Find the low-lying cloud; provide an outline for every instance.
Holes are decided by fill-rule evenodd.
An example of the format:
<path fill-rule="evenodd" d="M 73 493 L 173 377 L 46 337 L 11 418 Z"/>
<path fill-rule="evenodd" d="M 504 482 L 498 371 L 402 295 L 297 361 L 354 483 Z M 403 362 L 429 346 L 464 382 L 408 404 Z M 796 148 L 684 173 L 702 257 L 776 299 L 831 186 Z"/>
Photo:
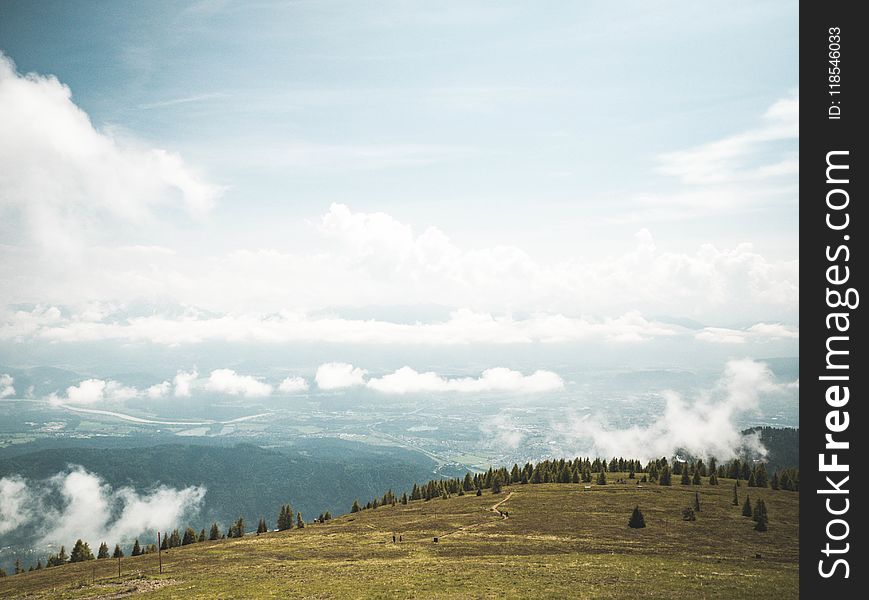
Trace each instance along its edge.
<path fill-rule="evenodd" d="M 117 401 L 121 402 L 138 397 L 140 393 L 136 388 L 123 385 L 122 383 L 112 380 L 88 379 L 67 388 L 65 397 L 55 394 L 49 395 L 49 401 L 53 404 L 90 405 L 110 401 Z"/>
<path fill-rule="evenodd" d="M 119 543 L 144 534 L 177 527 L 184 517 L 197 512 L 207 490 L 203 487 L 193 486 L 181 489 L 162 486 L 143 492 L 129 487 L 113 488 L 98 475 L 90 472 L 79 466 L 75 466 L 46 480 L 28 481 L 19 477 L 3 477 L 0 481 L 0 534 L 8 533 L 22 526 L 34 526 L 40 546 L 64 544 L 68 547 L 78 538 L 88 541 L 92 547 L 101 542 Z M 59 497 L 61 501 L 60 507 L 52 500 Z"/>
<path fill-rule="evenodd" d="M 778 393 L 794 387 L 796 383 L 777 383 L 772 372 L 764 363 L 745 359 L 727 361 L 723 375 L 712 391 L 702 394 L 691 403 L 673 391 L 663 392 L 666 404 L 663 414 L 644 424 L 621 429 L 611 428 L 596 418 L 575 416 L 553 425 L 559 445 L 570 454 L 637 457 L 645 460 L 663 456 L 672 456 L 675 451 L 682 449 L 696 456 L 712 456 L 725 460 L 735 457 L 747 445 L 754 451 L 762 454 L 766 452 L 757 438 L 747 438 L 741 434 L 735 419 L 739 414 L 756 410 L 760 394 Z"/>
<path fill-rule="evenodd" d="M 204 385 L 205 389 L 214 392 L 232 395 L 238 395 L 248 397 L 262 397 L 270 395 L 272 391 L 272 386 L 262 382 L 252 376 L 240 375 L 233 370 L 229 369 L 218 369 L 212 371 L 209 376 Z"/>
<path fill-rule="evenodd" d="M 536 393 L 556 390 L 565 387 L 562 378 L 552 371 L 538 370 L 527 376 L 520 372 L 505 368 L 492 368 L 484 370 L 480 377 L 444 378 L 433 372 L 418 372 L 407 365 L 390 374 L 370 379 L 365 385 L 370 389 L 389 394 L 400 394 L 430 392 L 458 392 L 467 393 L 496 391 L 518 393 Z"/>
<path fill-rule="evenodd" d="M 319 388 L 325 390 L 330 390 L 347 388 L 365 385 L 365 376 L 367 372 L 348 363 L 334 362 L 321 364 L 318 368 L 315 376 L 315 380 Z"/>
<path fill-rule="evenodd" d="M 11 375 L 7 374 L 2 374 L 0 377 L 0 399 L 8 397 L 14 396 L 16 392 L 14 386 L 14 379 Z"/>

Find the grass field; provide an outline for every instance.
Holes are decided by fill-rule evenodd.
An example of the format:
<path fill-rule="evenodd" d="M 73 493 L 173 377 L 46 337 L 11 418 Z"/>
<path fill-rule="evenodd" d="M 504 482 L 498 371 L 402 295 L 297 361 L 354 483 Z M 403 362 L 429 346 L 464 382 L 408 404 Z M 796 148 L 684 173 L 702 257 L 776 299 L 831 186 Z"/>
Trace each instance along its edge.
<path fill-rule="evenodd" d="M 501 494 L 469 495 L 376 508 L 296 530 L 191 545 L 163 553 L 163 575 L 158 574 L 157 555 L 123 558 L 121 579 L 117 577 L 117 560 L 90 561 L 0 579 L 0 597 L 49 599 L 142 597 L 149 598 L 534 598 L 676 599 L 687 598 L 798 598 L 799 493 L 739 487 L 740 502 L 748 492 L 753 500 L 763 497 L 769 512 L 769 531 L 755 532 L 752 519 L 741 516 L 741 506 L 732 506 L 732 481 L 722 479 L 720 486 L 671 486 L 616 484 L 590 487 L 573 484 L 517 485 L 506 487 Z M 700 491 L 702 509 L 693 523 L 681 520 L 681 509 L 692 504 L 695 491 Z M 626 527 L 634 505 L 642 509 L 648 527 L 637 530 Z M 510 512 L 504 519 L 491 507 L 501 501 L 500 510 Z M 392 544 L 392 533 L 403 536 L 401 543 Z"/>

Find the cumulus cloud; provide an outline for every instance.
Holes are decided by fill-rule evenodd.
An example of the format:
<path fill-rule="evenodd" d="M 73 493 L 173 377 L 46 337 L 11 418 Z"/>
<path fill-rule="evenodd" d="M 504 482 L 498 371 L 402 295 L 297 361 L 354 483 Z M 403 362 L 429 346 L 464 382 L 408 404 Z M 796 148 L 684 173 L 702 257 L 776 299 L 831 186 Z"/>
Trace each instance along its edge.
<path fill-rule="evenodd" d="M 251 376 L 241 375 L 230 369 L 216 369 L 211 372 L 204 385 L 205 389 L 211 391 L 225 394 L 246 396 L 247 397 L 261 397 L 270 395 L 272 391 L 272 386 L 262 382 Z"/>
<path fill-rule="evenodd" d="M 723 344 L 742 344 L 748 342 L 765 342 L 783 340 L 795 340 L 799 338 L 799 331 L 797 327 L 789 326 L 778 323 L 757 323 L 745 329 L 738 329 L 714 327 L 706 327 L 695 334 L 695 339 L 707 342 Z"/>
<path fill-rule="evenodd" d="M 115 544 L 131 539 L 142 533 L 173 528 L 178 525 L 183 516 L 197 511 L 207 491 L 202 487 L 190 487 L 179 489 L 161 486 L 148 491 L 135 490 L 128 487 L 113 489 L 98 476 L 79 466 L 72 466 L 69 471 L 62 472 L 46 480 L 28 482 L 20 478 L 5 478 L 0 481 L 0 508 L 3 512 L 2 527 L 9 531 L 25 524 L 34 524 L 41 537 L 40 544 L 47 545 L 69 544 L 71 540 L 81 538 L 93 544 L 105 540 Z M 62 498 L 62 505 L 59 510 L 48 498 Z M 12 517 L 7 521 L 5 512 L 14 510 Z"/>
<path fill-rule="evenodd" d="M 112 380 L 89 379 L 81 381 L 78 385 L 71 386 L 66 389 L 66 396 L 62 397 L 53 393 L 48 399 L 54 404 L 64 403 L 76 405 L 88 405 L 111 401 L 121 402 L 135 398 L 140 395 L 139 391 L 133 387 L 126 386 L 119 382 Z"/>
<path fill-rule="evenodd" d="M 390 374 L 370 379 L 366 385 L 370 389 L 391 394 L 400 394 L 430 392 L 480 392 L 497 391 L 513 393 L 536 393 L 561 389 L 565 386 L 560 376 L 550 371 L 538 370 L 527 376 L 520 372 L 505 368 L 491 368 L 484 371 L 480 377 L 444 378 L 433 372 L 418 372 L 410 367 L 405 366 Z"/>
<path fill-rule="evenodd" d="M 572 417 L 553 425 L 559 445 L 569 453 L 587 453 L 602 456 L 635 456 L 644 459 L 671 455 L 681 448 L 696 456 L 714 456 L 720 459 L 731 459 L 748 443 L 755 452 L 766 453 L 758 440 L 747 439 L 741 435 L 735 419 L 739 415 L 757 409 L 760 394 L 779 393 L 794 386 L 789 383 L 777 383 L 768 366 L 760 362 L 746 359 L 727 361 L 723 375 L 713 390 L 700 396 L 691 403 L 670 390 L 663 393 L 667 405 L 662 415 L 651 418 L 646 424 L 620 429 L 611 428 L 594 417 Z"/>
<path fill-rule="evenodd" d="M 315 376 L 315 380 L 319 388 L 325 390 L 329 390 L 346 388 L 364 385 L 367 371 L 356 367 L 350 364 L 337 362 L 323 363 L 318 368 Z"/>
<path fill-rule="evenodd" d="M 0 377 L 0 399 L 12 396 L 14 396 L 16 393 L 14 386 L 14 379 L 11 375 L 7 374 L 2 374 Z"/>
<path fill-rule="evenodd" d="M 28 521 L 32 516 L 31 506 L 32 500 L 25 480 L 19 477 L 2 477 L 0 481 L 0 535 L 3 535 L 17 528 Z"/>
<path fill-rule="evenodd" d="M 200 178 L 178 155 L 159 148 L 149 148 L 137 142 L 95 127 L 86 114 L 72 100 L 71 90 L 52 75 L 19 74 L 10 59 L 0 53 L 0 165 L 0 207 L 11 234 L 20 222 L 29 238 L 53 254 L 78 253 L 83 243 L 77 236 L 93 229 L 94 224 L 112 220 L 116 222 L 135 223 L 151 218 L 156 208 L 178 206 L 194 215 L 205 214 L 214 203 L 221 189 Z"/>
<path fill-rule="evenodd" d="M 182 371 L 178 371 L 173 379 L 174 393 L 176 397 L 191 397 L 191 389 L 198 377 L 198 373 L 196 369 L 192 371 L 188 372 Z"/>
<path fill-rule="evenodd" d="M 294 393 L 306 391 L 309 387 L 308 383 L 304 378 L 295 376 L 289 376 L 282 380 L 278 386 L 278 390 L 283 393 Z"/>
<path fill-rule="evenodd" d="M 172 384 L 168 381 L 164 381 L 158 384 L 155 384 L 147 388 L 145 392 L 146 396 L 151 399 L 159 399 L 168 396 L 172 390 Z"/>

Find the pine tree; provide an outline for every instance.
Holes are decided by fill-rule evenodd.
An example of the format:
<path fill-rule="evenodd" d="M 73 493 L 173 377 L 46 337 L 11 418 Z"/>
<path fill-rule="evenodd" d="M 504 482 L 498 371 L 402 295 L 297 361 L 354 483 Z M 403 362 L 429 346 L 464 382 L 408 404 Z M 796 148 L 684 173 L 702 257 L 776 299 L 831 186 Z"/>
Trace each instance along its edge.
<path fill-rule="evenodd" d="M 22 573 L 25 572 L 22 566 L 21 559 L 17 557 L 14 563 L 14 575 L 17 575 Z"/>
<path fill-rule="evenodd" d="M 182 546 L 192 544 L 196 542 L 196 534 L 195 530 L 191 527 L 186 527 L 181 543 Z"/>
<path fill-rule="evenodd" d="M 268 532 L 268 528 L 264 518 L 261 517 L 258 523 L 257 529 L 256 531 L 257 535 Z"/>
<path fill-rule="evenodd" d="M 753 517 L 752 505 L 749 497 L 747 494 L 746 499 L 744 505 L 743 503 L 742 515 L 746 517 Z"/>
<path fill-rule="evenodd" d="M 241 538 L 245 535 L 245 523 L 244 519 L 241 515 L 231 528 L 232 532 L 232 537 Z"/>
<path fill-rule="evenodd" d="M 160 550 L 165 551 L 169 549 L 169 536 L 164 532 L 160 546 Z"/>
<path fill-rule="evenodd" d="M 628 525 L 631 528 L 646 528 L 644 517 L 638 506 L 635 506 L 629 520 Z"/>
<path fill-rule="evenodd" d="M 682 470 L 681 481 L 681 485 L 690 485 L 691 483 L 691 479 L 688 473 L 687 467 Z"/>
<path fill-rule="evenodd" d="M 182 544 L 182 539 L 181 535 L 178 530 L 179 529 L 174 529 L 169 538 L 169 548 L 180 547 Z"/>
<path fill-rule="evenodd" d="M 763 488 L 768 487 L 768 474 L 765 465 L 761 463 L 757 465 L 757 466 L 754 472 L 755 479 L 755 483 L 756 487 L 761 487 Z"/>
<path fill-rule="evenodd" d="M 125 555 L 124 554 L 119 544 L 116 544 L 113 554 L 113 558 L 118 559 L 116 558 L 121 558 Z"/>
<path fill-rule="evenodd" d="M 599 471 L 598 476 L 596 482 L 597 485 L 606 485 L 607 481 L 605 472 L 603 468 L 601 468 L 600 473 Z"/>
<path fill-rule="evenodd" d="M 695 492 L 694 505 L 694 510 L 697 512 L 701 512 L 701 506 L 700 501 L 699 492 Z"/>
<path fill-rule="evenodd" d="M 210 529 L 209 536 L 209 540 L 216 540 L 220 539 L 220 530 L 218 524 L 214 521 Z"/>
<path fill-rule="evenodd" d="M 748 481 L 747 483 L 748 487 L 757 487 L 756 479 L 754 470 L 752 470 L 749 476 Z"/>
<path fill-rule="evenodd" d="M 57 556 L 57 559 L 59 564 L 63 564 L 67 562 L 69 557 L 68 556 L 66 552 L 65 547 L 63 544 Z"/>
<path fill-rule="evenodd" d="M 94 559 L 93 554 L 88 544 L 80 539 L 78 539 L 75 544 L 70 554 L 70 563 L 81 562 Z"/>
<path fill-rule="evenodd" d="M 500 494 L 502 490 L 501 489 L 501 485 L 500 478 L 496 478 L 493 483 L 492 488 L 492 494 Z"/>
<path fill-rule="evenodd" d="M 202 528 L 197 538 L 197 542 L 200 543 L 206 541 L 207 539 L 206 533 L 204 528 Z"/>
<path fill-rule="evenodd" d="M 752 517 L 754 521 L 758 521 L 761 519 L 768 520 L 768 516 L 766 507 L 763 499 L 758 499 L 755 505 L 754 509 L 752 513 Z"/>
<path fill-rule="evenodd" d="M 296 523 L 297 529 L 301 529 L 305 527 L 305 524 L 302 518 L 301 512 L 297 512 Z"/>
<path fill-rule="evenodd" d="M 100 559 L 104 559 L 109 557 L 109 552 L 108 547 L 105 541 L 99 546 L 97 558 Z"/>
<path fill-rule="evenodd" d="M 718 477 L 717 473 L 714 470 L 710 472 L 709 481 L 709 485 L 717 485 L 719 484 Z"/>
<path fill-rule="evenodd" d="M 136 539 L 132 548 L 131 553 L 132 556 L 138 556 L 142 554 L 141 547 L 138 539 Z"/>
<path fill-rule="evenodd" d="M 778 471 L 774 472 L 770 480 L 770 487 L 774 490 L 779 490 L 780 488 Z"/>
<path fill-rule="evenodd" d="M 733 496 L 732 503 L 734 506 L 738 506 L 739 502 L 737 490 L 737 486 L 738 485 L 734 484 L 733 489 Z"/>
<path fill-rule="evenodd" d="M 668 465 L 664 465 L 660 472 L 659 479 L 659 485 L 664 486 L 671 486 L 671 473 L 670 469 Z"/>
<path fill-rule="evenodd" d="M 351 513 L 355 513 L 360 511 L 361 510 L 362 510 L 358 502 L 358 500 L 354 500 L 353 504 L 351 508 Z"/>
<path fill-rule="evenodd" d="M 692 480 L 692 484 L 695 485 L 701 485 L 702 481 L 701 482 L 701 477 L 699 469 L 695 468 Z"/>
<path fill-rule="evenodd" d="M 760 517 L 757 521 L 754 528 L 756 532 L 757 531 L 763 532 L 767 531 L 767 517 Z"/>

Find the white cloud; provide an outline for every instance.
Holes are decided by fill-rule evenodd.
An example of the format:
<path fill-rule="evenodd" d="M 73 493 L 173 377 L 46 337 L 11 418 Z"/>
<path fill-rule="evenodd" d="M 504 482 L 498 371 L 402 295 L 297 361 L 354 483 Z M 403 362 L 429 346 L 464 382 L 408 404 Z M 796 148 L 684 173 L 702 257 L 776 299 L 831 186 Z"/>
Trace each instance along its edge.
<path fill-rule="evenodd" d="M 78 405 L 88 405 L 111 401 L 123 402 L 138 397 L 140 392 L 135 388 L 126 386 L 119 382 L 112 380 L 88 379 L 82 381 L 77 385 L 71 386 L 66 389 L 66 397 L 63 398 L 55 394 L 49 395 L 49 400 L 54 404 L 64 403 Z"/>
<path fill-rule="evenodd" d="M 179 397 L 190 397 L 191 393 L 191 389 L 198 377 L 198 371 L 195 369 L 190 372 L 178 371 L 173 380 L 174 392 L 174 396 Z"/>
<path fill-rule="evenodd" d="M 622 429 L 614 429 L 592 417 L 571 417 L 553 425 L 560 450 L 569 454 L 588 453 L 603 456 L 634 456 L 644 460 L 664 456 L 671 456 L 677 449 L 684 449 L 696 456 L 714 456 L 720 459 L 732 459 L 747 442 L 741 434 L 735 419 L 740 414 L 756 410 L 760 394 L 779 393 L 794 389 L 794 383 L 775 383 L 773 374 L 765 364 L 746 359 L 727 361 L 724 373 L 713 391 L 701 395 L 692 403 L 671 391 L 663 392 L 666 403 L 664 412 L 647 423 Z M 765 452 L 756 442 L 754 451 Z"/>
<path fill-rule="evenodd" d="M 11 375 L 7 374 L 2 374 L 0 377 L 0 399 L 12 396 L 14 396 L 16 393 L 14 386 L 14 379 Z"/>
<path fill-rule="evenodd" d="M 480 424 L 479 428 L 482 434 L 490 441 L 490 445 L 502 451 L 506 449 L 513 450 L 517 449 L 525 438 L 527 432 L 515 424 L 512 418 L 505 414 L 499 414 L 486 419 Z"/>
<path fill-rule="evenodd" d="M 365 386 L 371 389 L 388 394 L 400 394 L 430 392 L 481 392 L 498 391 L 514 393 L 536 393 L 561 389 L 565 386 L 560 376 L 550 371 L 540 370 L 526 376 L 519 372 L 505 368 L 491 368 L 484 371 L 479 378 L 467 377 L 447 379 L 432 372 L 421 373 L 409 367 L 405 366 L 390 374 L 370 379 Z"/>
<path fill-rule="evenodd" d="M 0 535 L 3 535 L 15 529 L 28 521 L 32 515 L 32 500 L 25 481 L 21 477 L 0 477 Z"/>
<path fill-rule="evenodd" d="M 303 377 L 289 376 L 280 382 L 278 389 L 280 392 L 287 393 L 295 393 L 308 390 L 309 384 Z"/>
<path fill-rule="evenodd" d="M 799 99 L 797 93 L 774 103 L 765 113 L 760 124 L 755 128 L 686 150 L 668 153 L 662 156 L 659 171 L 664 174 L 677 177 L 687 184 L 718 184 L 741 179 L 756 179 L 770 176 L 791 175 L 795 172 L 796 158 L 759 166 L 754 160 L 769 144 L 783 140 L 797 140 L 799 133 Z"/>
<path fill-rule="evenodd" d="M 220 192 L 219 188 L 206 182 L 192 171 L 178 155 L 158 148 L 151 148 L 94 127 L 87 115 L 73 102 L 70 89 L 52 76 L 18 73 L 10 59 L 0 53 L 0 165 L 0 210 L 7 225 L 3 232 L 10 236 L 23 229 L 31 242 L 35 242 L 53 256 L 76 255 L 82 250 L 84 236 L 95 232 L 107 222 L 137 224 L 152 217 L 156 208 L 180 206 L 193 215 L 202 215 L 210 209 Z"/>
<path fill-rule="evenodd" d="M 125 487 L 114 490 L 97 475 L 89 472 L 81 467 L 73 467 L 70 471 L 58 474 L 48 480 L 33 487 L 31 505 L 42 509 L 33 513 L 32 520 L 38 514 L 42 520 L 36 524 L 44 532 L 40 543 L 56 545 L 80 538 L 94 543 L 104 540 L 114 543 L 126 541 L 147 531 L 170 529 L 177 526 L 185 515 L 197 511 L 207 490 L 201 487 L 191 487 L 176 489 L 162 486 L 145 493 Z M 59 511 L 44 502 L 48 495 L 60 494 L 64 504 Z"/>
<path fill-rule="evenodd" d="M 241 375 L 230 369 L 218 369 L 212 371 L 209 376 L 204 385 L 207 390 L 220 393 L 234 395 L 240 395 L 248 397 L 261 397 L 270 395 L 272 391 L 272 386 L 262 382 L 251 376 Z"/>
<path fill-rule="evenodd" d="M 164 381 L 158 384 L 155 384 L 147 388 L 145 393 L 149 399 L 159 399 L 168 396 L 172 390 L 172 384 L 168 381 Z"/>
<path fill-rule="evenodd" d="M 318 368 L 315 376 L 315 380 L 319 388 L 325 390 L 339 389 L 365 385 L 365 375 L 367 371 L 357 368 L 350 364 L 337 362 L 323 363 Z"/>
<path fill-rule="evenodd" d="M 707 342 L 723 344 L 742 344 L 748 342 L 765 342 L 783 340 L 795 340 L 799 338 L 799 332 L 798 328 L 777 323 L 757 323 L 743 330 L 727 328 L 706 327 L 695 335 L 695 339 Z"/>

